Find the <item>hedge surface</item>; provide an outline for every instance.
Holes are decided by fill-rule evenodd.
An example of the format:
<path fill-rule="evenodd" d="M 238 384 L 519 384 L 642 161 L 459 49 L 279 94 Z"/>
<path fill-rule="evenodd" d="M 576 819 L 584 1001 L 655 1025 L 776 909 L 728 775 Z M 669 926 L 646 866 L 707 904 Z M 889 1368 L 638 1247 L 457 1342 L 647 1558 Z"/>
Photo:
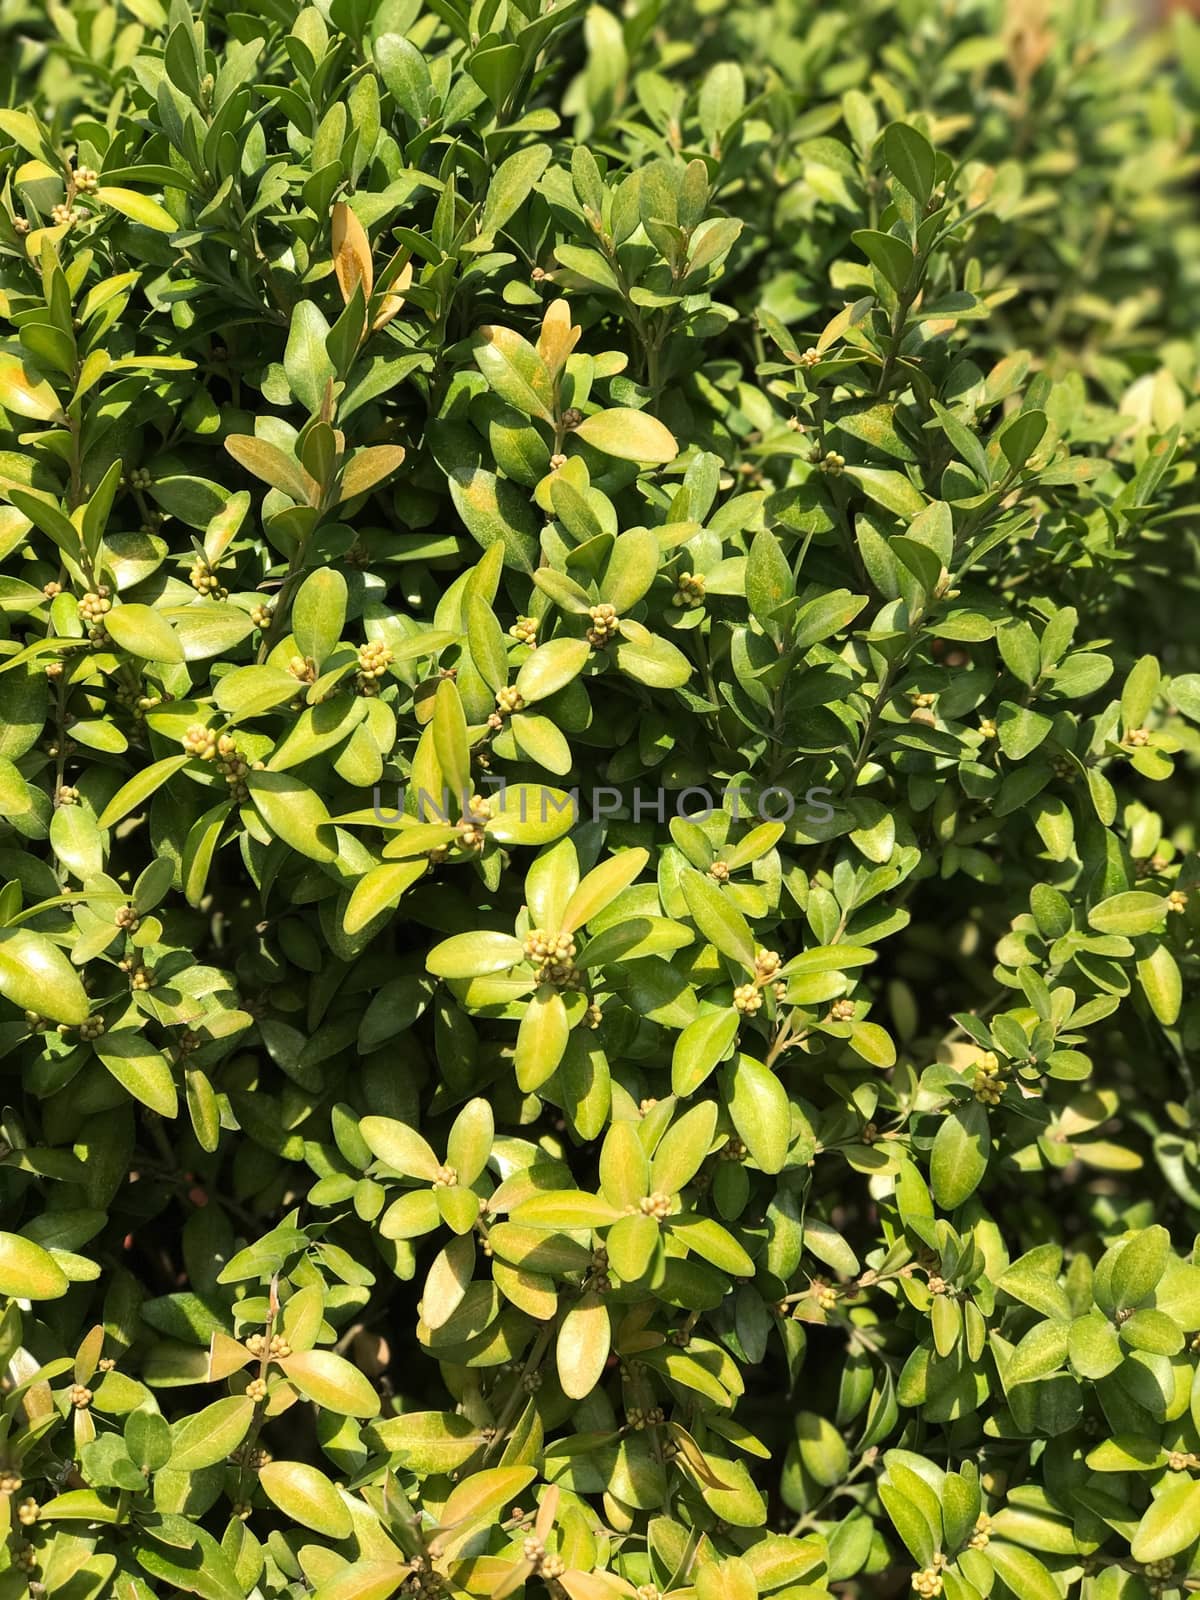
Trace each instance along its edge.
<path fill-rule="evenodd" d="M 818 1595 L 1135 1600 L 1200 1588 L 1200 1149 L 1196 767 L 1200 738 L 1196 530 L 1199 31 L 1140 38 L 1087 3 L 632 4 L 621 12 L 575 0 L 260 0 L 13 3 L 4 21 L 0 150 L 0 1116 L 1 1596 L 504 1600 L 814 1600 Z"/>

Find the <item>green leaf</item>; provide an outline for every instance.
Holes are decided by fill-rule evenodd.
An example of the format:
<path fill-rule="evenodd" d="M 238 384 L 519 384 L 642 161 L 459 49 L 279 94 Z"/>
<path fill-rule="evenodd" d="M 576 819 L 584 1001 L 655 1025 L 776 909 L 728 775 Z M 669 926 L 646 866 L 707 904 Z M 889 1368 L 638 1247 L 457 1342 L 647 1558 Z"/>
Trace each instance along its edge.
<path fill-rule="evenodd" d="M 756 534 L 751 544 L 746 569 L 746 598 L 752 615 L 772 637 L 779 637 L 778 626 L 772 620 L 774 615 L 794 594 L 794 581 L 791 568 L 775 535 L 764 528 Z"/>
<path fill-rule="evenodd" d="M 293 308 L 283 364 L 288 383 L 293 393 L 312 414 L 320 410 L 328 382 L 335 376 L 335 369 L 326 347 L 330 331 L 329 325 L 316 303 L 302 299 Z"/>
<path fill-rule="evenodd" d="M 599 1197 L 582 1191 L 570 1190 L 558 1190 L 535 1195 L 519 1204 L 511 1214 L 511 1221 L 535 1228 L 575 1230 L 606 1227 L 617 1220 L 622 1213 L 619 1209 Z"/>
<path fill-rule="evenodd" d="M 456 685 L 450 679 L 444 679 L 437 685 L 432 726 L 435 751 L 442 774 L 456 803 L 466 811 L 473 791 L 470 749 L 465 713 Z"/>
<path fill-rule="evenodd" d="M 430 951 L 426 961 L 427 970 L 440 978 L 461 979 L 506 971 L 524 959 L 524 943 L 510 935 L 482 930 L 478 932 L 456 935 L 438 944 Z"/>
<path fill-rule="evenodd" d="M 687 1248 L 723 1271 L 738 1277 L 748 1276 L 753 1273 L 754 1265 L 751 1258 L 730 1232 L 711 1218 L 696 1215 L 687 1214 L 670 1217 L 670 1230 Z"/>
<path fill-rule="evenodd" d="M 259 1484 L 270 1501 L 291 1521 L 334 1539 L 347 1538 L 352 1531 L 353 1522 L 349 1509 L 328 1477 L 317 1469 L 302 1462 L 270 1460 L 258 1470 Z"/>
<path fill-rule="evenodd" d="M 749 926 L 741 913 L 711 879 L 689 868 L 681 875 L 680 884 L 692 918 L 703 937 L 721 952 L 750 973 L 755 970 L 755 945 Z"/>
<path fill-rule="evenodd" d="M 413 122 L 419 125 L 428 113 L 433 94 L 430 72 L 424 57 L 412 41 L 399 33 L 387 32 L 374 39 L 374 58 L 388 91 Z"/>
<path fill-rule="evenodd" d="M 840 1432 L 829 1419 L 813 1412 L 799 1411 L 794 1423 L 799 1454 L 805 1468 L 812 1479 L 823 1488 L 833 1488 L 842 1482 L 849 1468 L 849 1451 Z"/>
<path fill-rule="evenodd" d="M 516 747 L 522 756 L 557 776 L 565 776 L 571 771 L 575 759 L 568 740 L 549 717 L 517 713 L 512 716 L 510 723 Z"/>
<path fill-rule="evenodd" d="M 506 565 L 527 572 L 532 571 L 538 556 L 538 522 L 528 501 L 516 485 L 479 466 L 464 462 L 454 467 L 447 481 L 456 510 L 470 533 L 485 550 L 498 541 L 504 546 Z"/>
<path fill-rule="evenodd" d="M 1117 893 L 1102 901 L 1088 912 L 1088 925 L 1098 932 L 1133 937 L 1154 932 L 1164 922 L 1169 909 L 1166 897 L 1148 892 L 1135 890 Z"/>
<path fill-rule="evenodd" d="M 804 650 L 847 628 L 867 603 L 866 595 L 854 595 L 842 588 L 818 597 L 802 606 L 797 614 L 792 631 L 792 643 L 797 650 Z"/>
<path fill-rule="evenodd" d="M 31 374 L 21 361 L 10 354 L 0 354 L 0 406 L 13 415 L 38 421 L 52 421 L 62 417 L 61 405 L 53 388 L 45 381 Z M 14 495 L 16 504 L 33 496 Z M 77 545 L 79 541 L 72 530 L 70 545 Z"/>
<path fill-rule="evenodd" d="M 89 1014 L 89 1000 L 78 975 L 63 952 L 45 936 L 23 928 L 11 929 L 0 928 L 0 994 L 18 1009 L 34 1012 L 55 1022 L 78 1026 Z"/>
<path fill-rule="evenodd" d="M 1125 1358 L 1117 1331 L 1109 1320 L 1099 1311 L 1093 1308 L 1089 1313 L 1075 1319 L 1071 1324 L 1069 1332 L 1068 1355 L 1072 1369 L 1081 1377 L 1095 1381 L 1107 1376 L 1119 1366 Z"/>
<path fill-rule="evenodd" d="M 1145 1563 L 1164 1560 L 1187 1548 L 1200 1536 L 1200 1483 L 1189 1478 L 1168 1476 L 1164 1481 L 1164 1486 L 1143 1515 L 1131 1540 L 1131 1553 L 1135 1561 Z"/>
<path fill-rule="evenodd" d="M 243 1395 L 235 1395 L 217 1401 L 195 1414 L 184 1418 L 174 1427 L 169 1464 L 173 1470 L 189 1472 L 217 1464 L 232 1454 L 246 1437 L 254 1414 L 254 1403 Z"/>
<path fill-rule="evenodd" d="M 570 1399 L 581 1400 L 587 1397 L 597 1385 L 605 1369 L 611 1344 L 611 1328 L 607 1306 L 602 1296 L 590 1291 L 567 1311 L 560 1326 L 556 1346 L 556 1363 L 559 1381 L 565 1395 Z"/>
<path fill-rule="evenodd" d="M 159 1115 L 171 1119 L 178 1114 L 178 1098 L 170 1062 L 144 1035 L 130 1028 L 103 1034 L 94 1047 L 97 1055 L 107 1069 L 132 1097 Z"/>
<path fill-rule="evenodd" d="M 508 665 L 503 633 L 492 608 L 484 598 L 478 595 L 470 595 L 466 601 L 465 616 L 471 658 L 490 689 L 495 691 L 507 685 Z"/>
<path fill-rule="evenodd" d="M 330 1351 L 318 1349 L 293 1353 L 278 1364 L 290 1382 L 303 1396 L 325 1411 L 341 1416 L 368 1418 L 376 1416 L 381 1408 L 380 1397 L 364 1374 L 344 1358 Z"/>
<path fill-rule="evenodd" d="M 998 439 L 1002 451 L 1011 468 L 1019 472 L 1036 449 L 1046 431 L 1047 419 L 1043 412 L 1036 410 L 1022 410 L 1004 425 L 999 432 Z"/>
<path fill-rule="evenodd" d="M 932 146 L 916 129 L 905 123 L 893 122 L 882 133 L 879 147 L 888 169 L 923 208 L 929 200 L 935 180 L 936 162 Z"/>
<path fill-rule="evenodd" d="M 13 110 L 2 110 L 0 114 L 0 130 L 23 149 L 29 155 L 43 159 L 50 156 L 52 152 L 36 118 L 28 112 Z"/>
<path fill-rule="evenodd" d="M 1061 1368 L 1067 1357 L 1070 1330 L 1068 1323 L 1047 1320 L 1037 1324 L 1026 1333 L 1012 1352 L 1005 1374 L 1007 1388 L 1045 1376 Z"/>
<path fill-rule="evenodd" d="M 513 1064 L 518 1086 L 524 1093 L 532 1093 L 548 1081 L 557 1069 L 566 1049 L 570 1030 L 570 1022 L 562 995 L 547 984 L 541 984 L 531 997 L 521 1020 L 513 1055 Z"/>
<path fill-rule="evenodd" d="M 455 1119 L 448 1136 L 447 1163 L 457 1171 L 459 1184 L 472 1185 L 484 1169 L 491 1150 L 495 1131 L 494 1115 L 489 1101 L 477 1096 L 466 1104 Z"/>
<path fill-rule="evenodd" d="M 169 622 L 151 606 L 130 603 L 115 607 L 106 614 L 104 621 L 105 629 L 121 648 L 138 657 L 157 662 L 179 663 L 184 660 L 183 646 Z"/>
<path fill-rule="evenodd" d="M 207 1531 L 181 1517 L 157 1518 L 155 1525 L 132 1536 L 129 1549 L 143 1571 L 173 1588 L 198 1595 L 203 1600 L 242 1600 L 244 1590 L 222 1549 Z"/>
<path fill-rule="evenodd" d="M 587 416 L 575 431 L 575 436 L 607 455 L 638 463 L 664 464 L 673 460 L 678 453 L 678 445 L 674 437 L 665 426 L 646 413 L 627 408 L 613 408 Z"/>
<path fill-rule="evenodd" d="M 716 1127 L 717 1109 L 714 1101 L 700 1103 L 690 1108 L 674 1121 L 656 1147 L 649 1175 L 649 1191 L 676 1195 L 692 1181 L 708 1154 Z"/>
<path fill-rule="evenodd" d="M 895 235 L 867 229 L 859 229 L 851 235 L 853 241 L 863 252 L 891 286 L 899 293 L 903 291 L 912 273 L 915 257 L 909 245 Z"/>
<path fill-rule="evenodd" d="M 383 864 L 368 871 L 356 885 L 347 904 L 343 919 L 343 926 L 347 934 L 353 935 L 365 928 L 383 912 L 396 905 L 406 892 L 427 873 L 428 865 L 424 858 Z"/>
<path fill-rule="evenodd" d="M 442 1525 L 447 1528 L 472 1527 L 484 1522 L 496 1520 L 495 1514 L 524 1490 L 537 1476 L 533 1467 L 506 1466 L 476 1471 L 456 1487 L 446 1501 L 441 1513 Z"/>
<path fill-rule="evenodd" d="M 1166 943 L 1157 943 L 1148 954 L 1138 960 L 1136 970 L 1139 983 L 1154 1014 L 1165 1027 L 1171 1027 L 1179 1018 L 1183 999 L 1183 980 L 1178 964 Z"/>
<path fill-rule="evenodd" d="M 1105 1440 L 1086 1454 L 1086 1464 L 1093 1472 L 1154 1471 L 1166 1464 L 1166 1453 L 1156 1439 L 1128 1435 L 1122 1435 Z"/>
<path fill-rule="evenodd" d="M 647 1274 L 660 1248 L 661 1234 L 657 1221 L 652 1217 L 638 1213 L 621 1217 L 607 1233 L 605 1243 L 610 1270 L 623 1283 L 636 1283 Z"/>
<path fill-rule="evenodd" d="M 417 1130 L 396 1119 L 371 1115 L 362 1119 L 358 1126 L 358 1132 L 370 1152 L 388 1167 L 405 1176 L 416 1178 L 432 1183 L 436 1179 L 441 1164 L 432 1147 Z"/>
<path fill-rule="evenodd" d="M 1017 679 L 1027 686 L 1034 686 L 1042 670 L 1041 653 L 1037 637 L 1028 623 L 1018 620 L 1006 624 L 997 630 L 996 642 L 1004 663 Z"/>
<path fill-rule="evenodd" d="M 630 611 L 648 592 L 658 571 L 661 547 L 658 536 L 651 529 L 631 529 L 619 535 L 613 544 L 600 588 L 601 600 L 611 604 L 620 615 Z"/>
<path fill-rule="evenodd" d="M 0 1232 L 0 1294 L 19 1299 L 35 1301 L 61 1298 L 69 1288 L 68 1278 L 52 1255 L 34 1241 L 9 1232 Z"/>
<path fill-rule="evenodd" d="M 1062 1600 L 1061 1592 L 1045 1565 L 1031 1552 L 1019 1546 L 994 1540 L 989 1541 L 986 1554 L 988 1561 L 1013 1595 L 1023 1600 Z"/>
<path fill-rule="evenodd" d="M 348 592 L 345 578 L 336 569 L 327 567 L 311 572 L 301 585 L 294 600 L 291 621 L 299 653 L 306 658 L 310 658 L 319 670 L 339 642 L 345 622 Z"/>
<path fill-rule="evenodd" d="M 467 1462 L 486 1442 L 486 1435 L 468 1418 L 453 1412 L 432 1411 L 428 1412 L 411 1412 L 378 1420 L 372 1425 L 371 1434 L 392 1457 L 394 1465 L 423 1476 L 453 1472 Z"/>
<path fill-rule="evenodd" d="M 94 192 L 96 200 L 111 207 L 137 224 L 158 232 L 173 233 L 180 230 L 180 225 L 160 203 L 135 191 L 126 188 L 101 185 Z"/>
<path fill-rule="evenodd" d="M 318 862 L 333 862 L 336 858 L 330 815 L 319 795 L 290 772 L 250 771 L 246 780 L 254 806 L 270 830 L 300 854 Z"/>
<path fill-rule="evenodd" d="M 533 345 L 511 329 L 501 326 L 484 326 L 478 331 L 474 348 L 475 359 L 492 389 L 505 401 L 527 416 L 533 416 L 553 426 L 555 397 L 553 377 Z"/>
<path fill-rule="evenodd" d="M 765 1065 L 744 1054 L 738 1054 L 722 1075 L 723 1098 L 739 1137 L 743 1140 L 756 1164 L 766 1173 L 776 1173 L 783 1170 L 791 1135 L 791 1113 L 787 1094 L 779 1080 Z"/>
<path fill-rule="evenodd" d="M 1140 1304 L 1152 1294 L 1166 1269 L 1171 1252 L 1170 1234 L 1162 1225 L 1155 1225 L 1141 1230 L 1121 1247 L 1112 1270 L 1110 1284 L 1114 1310 L 1120 1312 Z"/>
<path fill-rule="evenodd" d="M 929 1517 L 920 1504 L 893 1483 L 881 1482 L 878 1487 L 878 1494 L 898 1534 L 915 1561 L 922 1567 L 931 1565 L 940 1545 L 941 1519 L 937 1517 L 936 1525 L 932 1525 Z"/>
<path fill-rule="evenodd" d="M 844 470 L 846 476 L 855 480 L 870 499 L 896 515 L 907 518 L 915 517 L 925 510 L 928 502 L 925 497 L 904 474 L 891 469 L 862 466 L 847 466 Z"/>
<path fill-rule="evenodd" d="M 518 674 L 515 687 L 527 703 L 533 703 L 556 693 L 574 680 L 586 666 L 590 653 L 590 647 L 585 639 L 557 638 L 539 646 L 522 666 Z"/>
<path fill-rule="evenodd" d="M 991 1147 L 990 1132 L 986 1108 L 974 1100 L 947 1111 L 936 1134 L 930 1157 L 930 1178 L 933 1195 L 939 1206 L 946 1210 L 956 1209 L 976 1190 L 986 1171 Z"/>
<path fill-rule="evenodd" d="M 479 233 L 486 238 L 503 228 L 525 203 L 549 163 L 551 152 L 549 144 L 537 143 L 517 151 L 505 159 L 494 172 L 487 188 L 487 195 L 479 225 Z"/>
<path fill-rule="evenodd" d="M 301 505 L 314 507 L 320 499 L 320 486 L 293 457 L 267 439 L 248 435 L 229 435 L 224 440 L 225 449 L 246 470 Z"/>
<path fill-rule="evenodd" d="M 677 1038 L 672 1057 L 672 1093 L 685 1098 L 695 1092 L 724 1057 L 736 1038 L 740 1021 L 738 1013 L 730 1006 L 720 1010 L 704 1013 L 687 1026 Z"/>
<path fill-rule="evenodd" d="M 487 836 L 503 844 L 539 845 L 558 839 L 576 824 L 579 809 L 575 797 L 569 793 L 541 784 L 510 784 L 492 799 L 492 816 L 487 825 Z"/>
<path fill-rule="evenodd" d="M 110 799 L 96 821 L 101 830 L 111 827 L 140 806 L 170 778 L 187 764 L 190 758 L 184 754 L 165 758 L 135 773 Z"/>
<path fill-rule="evenodd" d="M 562 912 L 558 927 L 560 933 L 570 933 L 584 926 L 615 900 L 620 893 L 633 883 L 644 869 L 649 859 L 649 852 L 641 847 L 619 852 L 589 872 L 574 890 Z"/>
<path fill-rule="evenodd" d="M 615 655 L 617 665 L 623 674 L 653 688 L 662 689 L 680 688 L 692 677 L 692 667 L 687 657 L 669 641 L 640 628 L 634 637 L 629 637 L 634 625 L 627 622 L 622 625 L 626 635 L 616 647 Z"/>
<path fill-rule="evenodd" d="M 850 1045 L 856 1054 L 873 1066 L 885 1069 L 894 1065 L 897 1058 L 896 1045 L 883 1026 L 863 1020 L 853 1020 L 850 1025 Z"/>
<path fill-rule="evenodd" d="M 409 1569 L 405 1563 L 357 1559 L 343 1567 L 314 1591 L 314 1600 L 389 1600 L 405 1582 Z"/>

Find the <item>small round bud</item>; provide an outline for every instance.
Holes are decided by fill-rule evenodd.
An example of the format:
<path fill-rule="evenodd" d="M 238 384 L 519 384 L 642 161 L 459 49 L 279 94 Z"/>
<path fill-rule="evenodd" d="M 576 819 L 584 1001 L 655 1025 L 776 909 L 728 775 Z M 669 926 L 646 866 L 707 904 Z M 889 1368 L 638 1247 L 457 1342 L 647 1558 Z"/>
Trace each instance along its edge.
<path fill-rule="evenodd" d="M 587 641 L 595 648 L 600 649 L 606 647 L 619 630 L 620 620 L 614 607 L 610 604 L 605 603 L 589 608 L 589 614 L 591 625 L 586 634 Z"/>
<path fill-rule="evenodd" d="M 187 728 L 181 740 L 184 751 L 191 757 L 207 762 L 215 760 L 217 755 L 217 736 L 215 732 L 200 724 L 193 724 Z"/>
<path fill-rule="evenodd" d="M 689 572 L 682 572 L 678 578 L 675 592 L 670 603 L 677 608 L 691 609 L 703 605 L 706 595 L 706 585 L 704 575 L 695 575 Z"/>

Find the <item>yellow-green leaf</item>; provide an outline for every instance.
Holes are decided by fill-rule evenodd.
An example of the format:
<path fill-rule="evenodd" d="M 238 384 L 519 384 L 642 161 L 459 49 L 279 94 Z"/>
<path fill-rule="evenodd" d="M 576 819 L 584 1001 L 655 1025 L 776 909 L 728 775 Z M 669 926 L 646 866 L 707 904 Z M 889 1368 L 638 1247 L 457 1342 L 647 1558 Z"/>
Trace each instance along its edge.
<path fill-rule="evenodd" d="M 136 603 L 116 606 L 104 618 L 105 629 L 122 649 L 141 658 L 157 662 L 180 663 L 185 659 L 181 642 L 168 621 L 150 606 Z"/>
<path fill-rule="evenodd" d="M 575 436 L 607 455 L 639 463 L 662 464 L 672 461 L 678 453 L 678 443 L 666 427 L 645 412 L 620 407 L 599 412 L 586 418 L 575 431 Z"/>
<path fill-rule="evenodd" d="M 381 1404 L 379 1396 L 365 1375 L 348 1361 L 329 1350 L 315 1349 L 294 1353 L 279 1364 L 288 1379 L 301 1394 L 324 1410 L 340 1415 L 369 1418 L 379 1414 Z"/>
<path fill-rule="evenodd" d="M 571 1399 L 583 1399 L 594 1389 L 604 1371 L 611 1344 L 611 1326 L 607 1307 L 602 1297 L 590 1291 L 563 1318 L 556 1345 L 556 1361 L 559 1380 L 564 1393 Z"/>
<path fill-rule="evenodd" d="M 289 772 L 251 771 L 246 780 L 255 807 L 271 831 L 300 854 L 322 863 L 337 859 L 333 845 L 331 819 L 324 802 L 316 792 Z"/>
<path fill-rule="evenodd" d="M 331 1480 L 316 1468 L 297 1461 L 269 1461 L 259 1470 L 259 1483 L 270 1501 L 292 1521 L 334 1539 L 347 1538 L 353 1530 L 353 1522 L 350 1512 Z"/>
<path fill-rule="evenodd" d="M 9 1232 L 0 1232 L 0 1294 L 24 1300 L 57 1299 L 66 1293 L 70 1282 L 63 1270 L 47 1250 L 33 1241 Z"/>
<path fill-rule="evenodd" d="M 62 415 L 60 403 L 56 394 L 48 383 L 31 375 L 21 361 L 10 355 L 2 355 L 0 359 L 0 407 L 17 416 L 39 421 L 57 421 Z"/>
<path fill-rule="evenodd" d="M 195 1414 L 185 1417 L 173 1430 L 171 1455 L 168 1462 L 172 1470 L 191 1472 L 221 1462 L 235 1450 L 245 1437 L 254 1415 L 254 1402 L 244 1395 L 235 1395 L 218 1400 Z"/>
<path fill-rule="evenodd" d="M 121 187 L 101 186 L 95 190 L 95 198 L 138 224 L 160 232 L 171 233 L 178 231 L 181 225 L 160 203 L 136 191 Z"/>
<path fill-rule="evenodd" d="M 0 930 L 0 993 L 19 1009 L 32 1011 L 55 1022 L 78 1025 L 89 1015 L 89 1002 L 79 977 L 64 953 L 44 935 L 22 928 Z"/>

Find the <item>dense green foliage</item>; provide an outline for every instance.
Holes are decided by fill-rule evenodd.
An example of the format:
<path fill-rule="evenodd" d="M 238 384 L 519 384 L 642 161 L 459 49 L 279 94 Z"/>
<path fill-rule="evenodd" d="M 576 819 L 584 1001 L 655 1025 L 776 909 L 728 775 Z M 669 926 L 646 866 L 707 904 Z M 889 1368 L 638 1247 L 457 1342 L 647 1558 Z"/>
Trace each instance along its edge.
<path fill-rule="evenodd" d="M 1088 2 L 633 3 L 620 12 L 568 0 L 267 0 L 12 3 L 5 11 L 0 128 L 0 1120 L 1 1596 L 503 1600 L 753 1600 L 906 1593 L 960 1600 L 1138 1600 L 1200 1587 L 1200 998 L 1200 883 L 1192 786 L 1200 756 L 1196 462 L 1200 232 L 1191 195 L 1199 35 L 1135 39 Z"/>

